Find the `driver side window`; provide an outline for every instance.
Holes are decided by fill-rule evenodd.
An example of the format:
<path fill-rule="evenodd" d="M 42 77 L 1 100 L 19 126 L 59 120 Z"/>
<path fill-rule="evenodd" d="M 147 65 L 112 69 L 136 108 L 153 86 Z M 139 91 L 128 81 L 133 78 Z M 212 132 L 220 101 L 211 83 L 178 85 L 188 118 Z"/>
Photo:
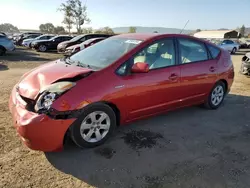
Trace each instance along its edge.
<path fill-rule="evenodd" d="M 148 64 L 150 68 L 150 70 L 167 67 L 170 66 L 175 65 L 175 53 L 174 40 L 172 39 L 164 39 L 166 40 L 161 40 L 156 42 L 140 51 L 139 53 L 134 56 L 133 60 L 134 64 L 136 63 L 143 62 Z"/>

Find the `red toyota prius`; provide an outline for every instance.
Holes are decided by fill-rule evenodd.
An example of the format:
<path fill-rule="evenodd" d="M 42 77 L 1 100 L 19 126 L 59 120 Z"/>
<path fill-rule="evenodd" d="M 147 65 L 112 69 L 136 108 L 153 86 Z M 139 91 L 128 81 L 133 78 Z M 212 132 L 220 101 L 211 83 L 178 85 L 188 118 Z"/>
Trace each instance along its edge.
<path fill-rule="evenodd" d="M 34 69 L 22 76 L 19 82 L 15 85 L 10 97 L 9 107 L 13 117 L 14 125 L 23 142 L 31 149 L 46 151 L 56 151 L 62 149 L 65 137 L 69 135 L 79 147 L 93 147 L 103 143 L 110 137 L 116 126 L 178 108 L 193 105 L 203 104 L 210 109 L 217 109 L 222 103 L 225 96 L 229 91 L 234 78 L 234 69 L 229 53 L 208 42 L 184 35 L 166 34 L 126 34 L 115 36 L 102 41 L 70 57 L 51 62 Z"/>

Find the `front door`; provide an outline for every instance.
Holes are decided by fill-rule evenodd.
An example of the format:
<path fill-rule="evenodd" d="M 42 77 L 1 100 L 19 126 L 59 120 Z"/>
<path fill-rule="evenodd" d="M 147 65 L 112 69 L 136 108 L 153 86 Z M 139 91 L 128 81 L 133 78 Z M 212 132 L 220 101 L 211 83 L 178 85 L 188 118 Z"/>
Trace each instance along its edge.
<path fill-rule="evenodd" d="M 132 64 L 140 62 L 145 62 L 149 64 L 150 70 L 148 73 L 131 73 L 131 74 L 121 78 L 121 82 L 125 84 L 124 85 L 126 91 L 127 99 L 126 103 L 128 107 L 128 114 L 127 121 L 133 120 L 138 118 L 155 114 L 166 110 L 174 107 L 179 100 L 180 94 L 180 69 L 177 64 L 176 59 L 175 46 L 174 39 L 164 39 L 158 41 L 147 47 L 134 56 L 131 60 Z"/>
<path fill-rule="evenodd" d="M 206 48 L 204 43 L 196 40 L 183 38 L 178 38 L 179 54 L 180 63 L 181 79 L 181 95 L 182 105 L 190 105 L 198 102 L 203 101 L 206 96 L 210 91 L 216 79 L 217 61 L 213 59 L 209 58 L 209 54 Z"/>

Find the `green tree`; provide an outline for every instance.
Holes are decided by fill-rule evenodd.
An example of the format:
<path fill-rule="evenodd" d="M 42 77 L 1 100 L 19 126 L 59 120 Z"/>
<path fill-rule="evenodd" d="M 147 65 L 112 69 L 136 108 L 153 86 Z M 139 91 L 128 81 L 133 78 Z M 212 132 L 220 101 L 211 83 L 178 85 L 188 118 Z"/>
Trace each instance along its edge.
<path fill-rule="evenodd" d="M 76 26 L 77 32 L 80 33 L 82 32 L 81 26 L 86 23 L 90 23 L 90 20 L 87 15 L 87 6 L 82 4 L 81 0 L 67 0 L 66 3 L 62 3 L 59 9 L 60 11 L 64 12 L 64 19 L 63 23 L 67 24 L 66 25 L 70 32 L 70 28 L 71 29 L 73 24 L 77 25 Z"/>
<path fill-rule="evenodd" d="M 0 32 L 11 33 L 19 32 L 18 28 L 9 23 L 3 23 L 5 24 L 0 24 Z"/>
<path fill-rule="evenodd" d="M 54 29 L 55 29 L 54 25 L 51 23 L 44 23 L 46 24 L 41 24 L 39 27 L 40 31 L 43 33 L 54 33 Z"/>
<path fill-rule="evenodd" d="M 63 12 L 64 14 L 64 18 L 62 22 L 63 23 L 65 24 L 67 29 L 68 29 L 69 34 L 70 33 L 70 29 L 71 30 L 74 23 L 74 17 L 72 8 L 70 2 L 73 0 L 69 0 L 65 3 L 62 3 L 60 6 L 59 11 Z"/>
<path fill-rule="evenodd" d="M 132 27 L 132 25 L 129 29 L 129 33 L 136 33 L 137 28 L 136 27 Z"/>
<path fill-rule="evenodd" d="M 240 33 L 243 38 L 245 35 L 245 26 L 243 24 L 242 27 L 240 29 Z"/>
<path fill-rule="evenodd" d="M 64 28 L 65 27 L 59 26 L 58 26 L 54 28 L 54 33 L 57 34 L 65 34 L 66 32 Z"/>
<path fill-rule="evenodd" d="M 110 35 L 114 34 L 114 31 L 109 27 L 103 27 L 105 28 L 101 28 L 95 31 L 95 33 L 104 34 L 110 34 Z"/>
<path fill-rule="evenodd" d="M 91 27 L 87 28 L 82 29 L 82 33 L 88 34 L 93 33 L 93 28 Z"/>
<path fill-rule="evenodd" d="M 196 32 L 200 32 L 202 30 L 200 29 L 196 29 Z"/>

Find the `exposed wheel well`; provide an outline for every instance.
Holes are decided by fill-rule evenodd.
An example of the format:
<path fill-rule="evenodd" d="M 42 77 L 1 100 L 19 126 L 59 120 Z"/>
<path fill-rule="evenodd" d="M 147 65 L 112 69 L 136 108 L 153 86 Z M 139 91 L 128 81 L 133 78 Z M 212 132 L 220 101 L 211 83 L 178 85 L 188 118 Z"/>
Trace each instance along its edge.
<path fill-rule="evenodd" d="M 219 82 L 220 81 L 224 83 L 225 84 L 225 88 L 227 92 L 228 90 L 228 84 L 226 80 L 224 79 L 222 79 L 217 82 Z"/>
<path fill-rule="evenodd" d="M 108 102 L 104 102 L 104 103 L 112 108 L 115 113 L 116 117 L 117 126 L 121 125 L 120 124 L 120 111 L 115 104 Z"/>

